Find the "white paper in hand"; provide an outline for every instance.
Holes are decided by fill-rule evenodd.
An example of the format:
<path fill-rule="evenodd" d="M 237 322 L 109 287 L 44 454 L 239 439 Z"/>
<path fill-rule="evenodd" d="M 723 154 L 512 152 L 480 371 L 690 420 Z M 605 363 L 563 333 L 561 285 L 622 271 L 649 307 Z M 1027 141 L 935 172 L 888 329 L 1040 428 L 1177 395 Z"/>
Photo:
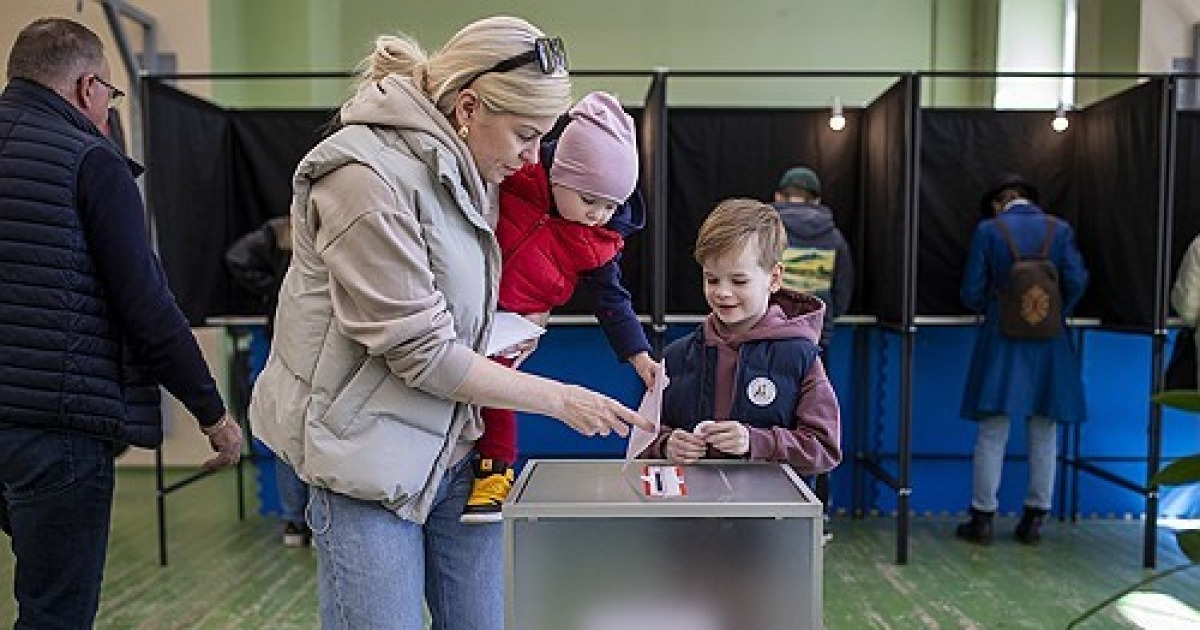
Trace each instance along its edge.
<path fill-rule="evenodd" d="M 635 427 L 631 428 L 623 470 L 628 467 L 630 463 L 656 439 L 661 421 L 661 411 L 664 391 L 669 382 L 664 363 L 659 361 L 654 386 L 645 393 L 637 412 L 640 416 L 653 424 L 654 430 L 648 431 Z"/>
<path fill-rule="evenodd" d="M 515 313 L 503 311 L 497 311 L 495 315 L 491 332 L 485 352 L 486 356 L 493 356 L 522 342 L 536 338 L 544 333 L 545 329 L 535 324 L 524 317 Z"/>

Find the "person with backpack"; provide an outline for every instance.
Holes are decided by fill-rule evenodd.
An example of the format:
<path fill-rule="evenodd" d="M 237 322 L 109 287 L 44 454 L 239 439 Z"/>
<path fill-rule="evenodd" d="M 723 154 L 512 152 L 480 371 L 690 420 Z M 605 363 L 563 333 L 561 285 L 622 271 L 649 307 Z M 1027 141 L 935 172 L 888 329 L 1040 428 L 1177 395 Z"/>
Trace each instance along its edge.
<path fill-rule="evenodd" d="M 1065 320 L 1083 294 L 1089 278 L 1069 224 L 1039 208 L 1037 187 L 1019 175 L 1002 176 L 980 199 L 985 218 L 975 230 L 969 251 L 960 296 L 964 306 L 983 316 L 975 344 L 962 402 L 961 415 L 978 423 L 973 459 L 973 481 L 969 520 L 956 528 L 957 538 L 984 546 L 992 541 L 997 499 L 1011 419 L 1027 419 L 1029 478 L 1022 516 L 1014 532 L 1017 541 L 1036 545 L 1041 539 L 1041 526 L 1050 507 L 1057 454 L 1057 423 L 1081 422 L 1086 418 L 1079 356 L 1067 335 Z"/>

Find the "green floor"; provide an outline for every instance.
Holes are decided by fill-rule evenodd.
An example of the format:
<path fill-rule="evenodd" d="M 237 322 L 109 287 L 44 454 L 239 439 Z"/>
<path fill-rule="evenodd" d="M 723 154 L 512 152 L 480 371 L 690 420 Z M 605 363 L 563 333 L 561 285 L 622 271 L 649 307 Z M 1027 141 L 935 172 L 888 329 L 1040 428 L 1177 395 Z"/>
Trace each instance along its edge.
<path fill-rule="evenodd" d="M 1022 547 L 1006 537 L 987 549 L 953 541 L 954 518 L 917 518 L 912 525 L 909 565 L 896 566 L 894 520 L 878 517 L 860 520 L 834 519 L 835 538 L 825 550 L 825 627 L 839 629 L 1062 628 L 1075 615 L 1122 586 L 1141 579 L 1141 523 L 1134 521 L 1087 520 L 1077 525 L 1052 523 L 1040 548 Z M 317 628 L 314 556 L 310 550 L 281 548 L 276 523 L 255 515 L 238 522 L 232 473 L 224 473 L 181 490 L 168 499 L 170 566 L 158 567 L 153 476 L 142 471 L 123 471 L 119 476 L 113 531 L 98 628 L 171 628 L 274 629 Z M 1153 589 L 1200 608 L 1200 573 L 1198 569 L 1155 583 Z M 1113 607 L 1081 628 L 1136 628 Z M 1170 567 L 1183 561 L 1167 531 L 1160 534 L 1159 566 Z M 1187 623 L 1185 610 L 1173 626 L 1161 616 L 1141 628 L 1199 627 L 1195 617 Z M 10 594 L 0 598 L 0 624 L 10 625 L 15 613 Z M 12 576 L 12 556 L 0 553 L 0 574 L 7 588 Z M 1006 535 L 1013 520 L 1000 521 Z"/>

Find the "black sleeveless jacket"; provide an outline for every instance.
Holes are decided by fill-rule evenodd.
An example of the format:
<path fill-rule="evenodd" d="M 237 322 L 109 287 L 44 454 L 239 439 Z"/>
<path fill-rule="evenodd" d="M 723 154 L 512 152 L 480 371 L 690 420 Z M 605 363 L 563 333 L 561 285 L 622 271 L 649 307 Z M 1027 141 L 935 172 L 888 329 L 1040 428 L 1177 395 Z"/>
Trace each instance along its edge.
<path fill-rule="evenodd" d="M 84 158 L 92 151 L 117 151 L 89 120 L 55 93 L 30 82 L 14 79 L 0 97 L 0 422 L 60 428 L 142 446 L 156 446 L 162 439 L 158 386 L 145 369 L 135 365 L 95 267 L 79 212 L 77 183 Z"/>

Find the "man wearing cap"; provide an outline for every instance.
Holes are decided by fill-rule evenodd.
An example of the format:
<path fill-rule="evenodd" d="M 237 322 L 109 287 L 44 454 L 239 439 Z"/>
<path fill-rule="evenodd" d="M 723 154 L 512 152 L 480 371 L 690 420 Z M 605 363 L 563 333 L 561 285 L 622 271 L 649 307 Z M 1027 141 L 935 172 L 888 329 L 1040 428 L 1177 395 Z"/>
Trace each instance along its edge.
<path fill-rule="evenodd" d="M 854 273 L 851 252 L 843 236 L 834 223 L 832 211 L 821 203 L 821 183 L 816 173 L 808 167 L 798 166 L 787 170 L 780 179 L 774 198 L 774 206 L 779 213 L 787 230 L 788 247 L 784 255 L 784 287 L 815 295 L 826 303 L 825 319 L 820 344 L 823 354 L 828 351 L 834 320 L 848 310 L 853 292 Z"/>
<path fill-rule="evenodd" d="M 813 170 L 804 166 L 795 166 L 783 174 L 778 184 L 773 205 L 779 213 L 787 232 L 788 246 L 783 255 L 784 272 L 783 287 L 815 295 L 826 304 L 820 343 L 822 357 L 827 357 L 834 321 L 848 310 L 853 292 L 854 273 L 851 252 L 843 236 L 834 223 L 832 211 L 821 203 L 821 181 Z M 827 473 L 815 478 L 815 490 L 818 497 L 827 508 L 829 501 L 829 482 Z M 825 540 L 831 538 L 828 524 L 825 525 Z"/>

